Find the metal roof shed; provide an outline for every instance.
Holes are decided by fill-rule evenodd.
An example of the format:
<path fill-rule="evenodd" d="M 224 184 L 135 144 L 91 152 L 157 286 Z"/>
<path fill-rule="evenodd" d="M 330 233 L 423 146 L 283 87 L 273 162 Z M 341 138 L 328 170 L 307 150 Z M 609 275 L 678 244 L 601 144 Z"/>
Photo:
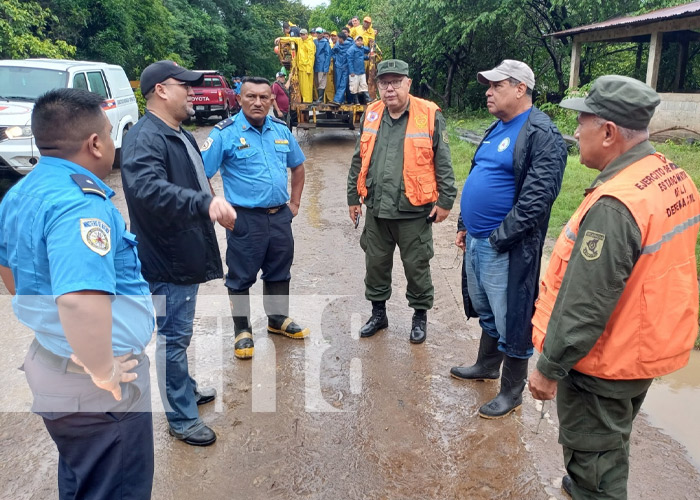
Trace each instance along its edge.
<path fill-rule="evenodd" d="M 581 47 L 583 43 L 620 42 L 649 42 L 649 48 L 646 78 L 646 83 L 656 90 L 657 86 L 663 41 L 679 43 L 678 63 L 674 80 L 674 90 L 682 88 L 689 55 L 689 42 L 700 39 L 700 33 L 693 30 L 700 30 L 700 2 L 696 2 L 657 10 L 642 15 L 617 18 L 610 20 L 569 29 L 547 35 L 557 38 L 572 37 L 571 65 L 569 87 L 578 87 Z M 682 129 L 691 130 L 700 136 L 700 93 L 665 92 L 660 94 L 662 101 L 649 128 L 655 131 L 667 129 Z"/>

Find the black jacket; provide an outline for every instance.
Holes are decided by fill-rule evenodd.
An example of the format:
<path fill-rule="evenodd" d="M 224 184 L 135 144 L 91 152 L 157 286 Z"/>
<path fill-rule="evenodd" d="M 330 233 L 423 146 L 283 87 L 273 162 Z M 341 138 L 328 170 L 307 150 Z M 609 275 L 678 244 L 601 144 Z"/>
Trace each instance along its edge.
<path fill-rule="evenodd" d="M 174 130 L 150 112 L 146 113 L 124 137 L 121 154 L 121 175 L 131 223 L 131 231 L 135 233 L 139 242 L 138 251 L 144 278 L 150 282 L 169 282 L 183 285 L 201 283 L 223 276 L 221 258 L 213 224 L 209 217 L 209 208 L 212 198 L 210 192 L 201 192 L 194 167 L 185 146 Z M 191 134 L 183 130 L 185 137 L 197 148 L 196 142 Z"/>
<path fill-rule="evenodd" d="M 500 225 L 489 236 L 490 243 L 499 252 L 509 251 L 509 262 L 506 327 L 507 331 L 507 354 L 523 356 L 532 348 L 532 327 L 531 322 L 534 311 L 534 303 L 537 296 L 542 250 L 547 231 L 551 208 L 560 190 L 567 157 L 567 149 L 561 134 L 546 114 L 533 107 L 528 119 L 518 135 L 513 152 L 513 167 L 516 188 L 513 206 Z M 462 285 L 467 317 L 474 316 L 469 299 L 466 281 L 463 277 Z M 457 230 L 465 230 L 460 214 Z M 485 133 L 484 140 L 495 126 L 495 121 Z M 472 160 L 472 170 L 476 163 Z"/>

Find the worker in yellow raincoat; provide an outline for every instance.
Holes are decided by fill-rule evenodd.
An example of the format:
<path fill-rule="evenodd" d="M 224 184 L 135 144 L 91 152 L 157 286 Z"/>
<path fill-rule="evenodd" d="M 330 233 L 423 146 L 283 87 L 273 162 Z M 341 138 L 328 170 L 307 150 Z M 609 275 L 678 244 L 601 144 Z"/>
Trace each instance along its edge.
<path fill-rule="evenodd" d="M 330 102 L 333 100 L 335 93 L 334 77 L 333 68 L 333 58 L 331 58 L 329 69 L 327 77 L 327 85 L 325 91 L 325 102 Z M 329 42 L 332 49 L 337 40 L 337 31 L 331 31 L 329 38 Z"/>
<path fill-rule="evenodd" d="M 313 102 L 313 69 L 315 58 L 316 47 L 312 38 L 308 36 L 308 31 L 302 28 L 300 31 L 300 39 L 298 42 L 298 50 L 296 59 L 297 65 L 299 84 L 302 102 Z"/>

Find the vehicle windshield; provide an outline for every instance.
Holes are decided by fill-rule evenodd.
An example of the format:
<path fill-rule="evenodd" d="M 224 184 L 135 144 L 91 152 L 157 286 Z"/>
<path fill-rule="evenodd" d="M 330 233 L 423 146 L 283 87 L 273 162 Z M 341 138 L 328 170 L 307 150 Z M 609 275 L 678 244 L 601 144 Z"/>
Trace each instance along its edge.
<path fill-rule="evenodd" d="M 49 90 L 56 88 L 67 87 L 67 71 L 23 67 L 7 66 L 0 66 L 0 99 L 13 99 L 34 101 L 40 96 Z"/>

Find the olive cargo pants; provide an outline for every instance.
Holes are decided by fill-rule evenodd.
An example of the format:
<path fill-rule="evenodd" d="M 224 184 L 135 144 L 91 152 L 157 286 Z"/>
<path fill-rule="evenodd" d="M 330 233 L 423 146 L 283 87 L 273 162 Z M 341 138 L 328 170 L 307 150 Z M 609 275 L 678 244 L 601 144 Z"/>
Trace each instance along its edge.
<path fill-rule="evenodd" d="M 369 301 L 387 301 L 392 293 L 391 282 L 394 250 L 398 244 L 407 282 L 406 297 L 411 308 L 427 310 L 432 308 L 434 292 L 430 271 L 429 261 L 434 256 L 431 224 L 427 223 L 424 216 L 412 219 L 385 219 L 374 217 L 368 210 L 360 243 L 361 247 L 365 253 L 366 270 L 365 279 L 366 290 L 365 295 Z"/>
<path fill-rule="evenodd" d="M 557 410 L 560 424 L 559 443 L 563 445 L 564 461 L 567 472 L 572 479 L 572 494 L 574 500 L 585 499 L 597 500 L 608 499 L 620 500 L 627 499 L 627 484 L 629 469 L 629 442 L 633 421 L 640 409 L 652 380 L 642 386 L 636 395 L 625 394 L 619 398 L 605 397 L 589 391 L 585 386 L 586 376 L 572 370 L 568 376 L 559 381 L 557 393 Z"/>

